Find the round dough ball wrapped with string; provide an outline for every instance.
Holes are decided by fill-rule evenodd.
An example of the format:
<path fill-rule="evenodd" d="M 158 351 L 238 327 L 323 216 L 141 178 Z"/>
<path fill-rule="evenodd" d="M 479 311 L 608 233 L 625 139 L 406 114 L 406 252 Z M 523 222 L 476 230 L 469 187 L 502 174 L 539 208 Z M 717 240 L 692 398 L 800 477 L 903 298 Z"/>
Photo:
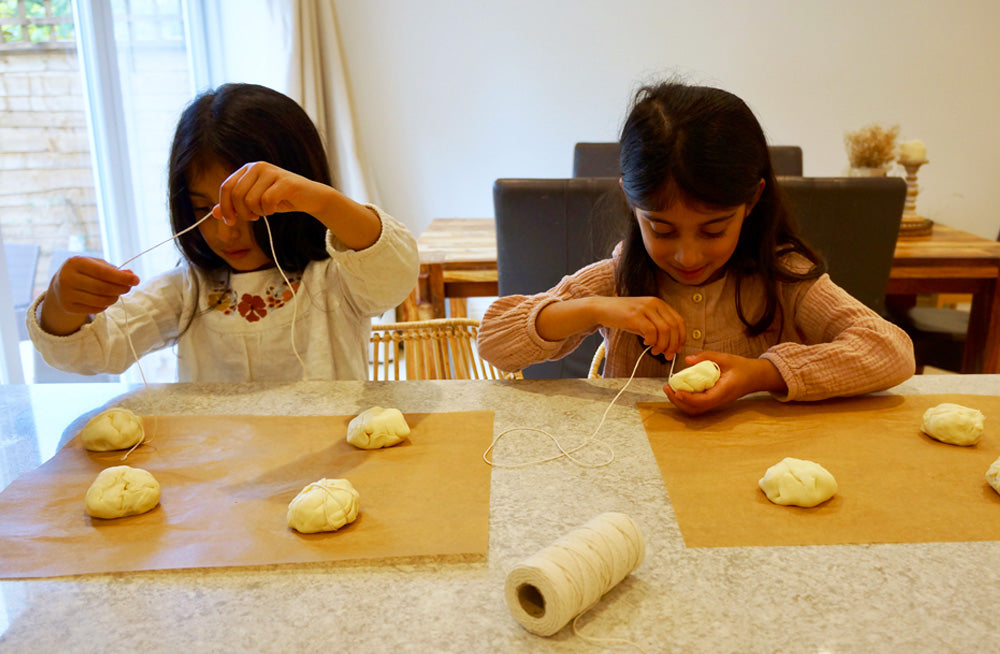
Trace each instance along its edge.
<path fill-rule="evenodd" d="M 122 465 L 107 468 L 100 472 L 86 492 L 85 503 L 87 514 L 95 518 L 112 519 L 145 513 L 156 507 L 160 500 L 161 494 L 160 485 L 153 475 L 144 469 Z"/>
<path fill-rule="evenodd" d="M 703 392 L 713 387 L 721 377 L 721 369 L 715 361 L 705 360 L 671 375 L 668 380 L 669 385 L 676 391 Z"/>
<path fill-rule="evenodd" d="M 831 473 L 817 462 L 787 457 L 778 463 L 770 467 L 757 484 L 771 502 L 781 505 L 790 505 L 808 508 L 816 506 L 832 498 L 838 490 L 837 482 Z"/>
<path fill-rule="evenodd" d="M 126 449 L 130 448 L 142 442 L 144 438 L 144 430 L 142 418 L 130 410 L 123 408 L 111 408 L 100 413 L 89 420 L 80 433 L 81 443 L 85 449 L 99 452 Z"/>
<path fill-rule="evenodd" d="M 408 437 L 410 429 L 403 415 L 398 409 L 375 406 L 363 412 L 350 421 L 347 431 L 347 443 L 362 449 L 377 449 L 397 445 Z"/>
<path fill-rule="evenodd" d="M 304 487 L 289 504 L 286 518 L 288 526 L 301 533 L 313 533 L 335 531 L 355 520 L 359 514 L 360 495 L 348 479 L 331 479 L 323 478 Z"/>
<path fill-rule="evenodd" d="M 980 410 L 952 403 L 942 403 L 926 410 L 923 416 L 921 430 L 932 438 L 945 443 L 962 446 L 971 446 L 977 444 L 980 440 L 984 431 L 985 416 Z"/>

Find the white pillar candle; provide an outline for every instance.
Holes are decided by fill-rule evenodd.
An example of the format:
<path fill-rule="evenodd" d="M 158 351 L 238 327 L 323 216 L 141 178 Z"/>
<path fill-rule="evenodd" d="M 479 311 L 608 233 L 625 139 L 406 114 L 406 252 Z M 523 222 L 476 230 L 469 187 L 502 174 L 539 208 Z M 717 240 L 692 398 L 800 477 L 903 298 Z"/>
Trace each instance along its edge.
<path fill-rule="evenodd" d="M 912 140 L 900 144 L 900 153 L 899 160 L 910 162 L 922 162 L 926 160 L 926 148 L 923 142 L 919 140 Z"/>

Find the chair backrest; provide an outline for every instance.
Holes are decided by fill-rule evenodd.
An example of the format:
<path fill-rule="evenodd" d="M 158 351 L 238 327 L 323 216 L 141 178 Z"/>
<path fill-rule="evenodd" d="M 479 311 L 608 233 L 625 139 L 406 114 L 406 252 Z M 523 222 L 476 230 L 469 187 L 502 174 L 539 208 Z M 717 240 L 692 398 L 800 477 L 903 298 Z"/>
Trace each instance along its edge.
<path fill-rule="evenodd" d="M 605 177 L 565 179 L 500 179 L 495 182 L 493 192 L 497 239 L 498 286 L 500 295 L 540 293 L 556 285 L 562 277 L 610 255 L 612 245 L 620 239 L 621 229 L 615 222 L 615 205 L 621 197 L 617 179 Z M 532 365 L 523 370 L 525 378 L 583 378 L 587 376 L 592 355 L 600 340 L 600 335 L 591 335 L 575 352 L 562 359 Z"/>
<path fill-rule="evenodd" d="M 573 177 L 616 177 L 620 176 L 619 155 L 619 142 L 578 142 L 574 148 Z M 773 145 L 769 148 L 774 174 L 782 176 L 801 176 L 803 172 L 803 154 L 800 146 L 787 146 Z"/>
<path fill-rule="evenodd" d="M 373 325 L 371 337 L 372 349 L 372 381 L 381 381 L 407 379 L 413 380 L 442 379 L 521 379 L 520 372 L 506 373 L 499 371 L 480 357 L 475 345 L 480 321 L 467 318 L 449 318 Z M 401 357 L 405 363 L 401 372 L 400 365 Z"/>
<path fill-rule="evenodd" d="M 34 298 L 34 285 L 40 251 L 40 246 L 36 244 L 20 243 L 4 243 L 4 250 L 13 300 L 16 308 L 25 307 L 31 303 Z"/>
<path fill-rule="evenodd" d="M 14 308 L 19 340 L 26 340 L 28 337 L 25 325 L 26 310 L 34 298 L 34 287 L 40 250 L 40 246 L 36 244 L 20 243 L 4 243 L 4 252 Z"/>
<path fill-rule="evenodd" d="M 778 187 L 782 192 L 805 240 L 819 251 L 826 259 L 831 279 L 873 310 L 884 314 L 886 291 L 906 195 L 906 184 L 902 177 L 833 177 L 829 178 L 783 177 L 778 180 Z"/>

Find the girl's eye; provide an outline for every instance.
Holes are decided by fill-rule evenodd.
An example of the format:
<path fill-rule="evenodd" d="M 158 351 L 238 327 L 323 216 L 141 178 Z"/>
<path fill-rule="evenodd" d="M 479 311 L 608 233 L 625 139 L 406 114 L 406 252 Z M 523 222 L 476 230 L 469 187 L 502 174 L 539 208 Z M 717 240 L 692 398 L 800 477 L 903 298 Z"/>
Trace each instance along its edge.
<path fill-rule="evenodd" d="M 702 234 L 705 238 L 714 239 L 723 237 L 727 231 L 723 230 L 718 232 L 703 232 Z"/>
<path fill-rule="evenodd" d="M 672 236 L 677 232 L 664 224 L 652 221 L 648 221 L 652 233 L 658 237 L 668 237 Z"/>

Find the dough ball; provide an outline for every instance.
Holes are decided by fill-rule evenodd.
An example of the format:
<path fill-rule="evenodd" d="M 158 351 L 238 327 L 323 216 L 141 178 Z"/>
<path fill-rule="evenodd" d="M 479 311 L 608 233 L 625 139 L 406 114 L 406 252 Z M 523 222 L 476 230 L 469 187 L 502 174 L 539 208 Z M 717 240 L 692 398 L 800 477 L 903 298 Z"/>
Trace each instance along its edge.
<path fill-rule="evenodd" d="M 329 479 L 325 478 L 308 485 L 290 502 L 287 513 L 287 522 L 290 527 L 302 533 L 312 533 L 328 531 L 334 531 L 355 520 L 358 514 L 360 496 L 348 479 Z"/>
<path fill-rule="evenodd" d="M 979 410 L 952 403 L 942 403 L 926 410 L 923 416 L 922 431 L 931 437 L 942 442 L 962 446 L 970 446 L 978 443 L 983 433 L 985 416 Z"/>
<path fill-rule="evenodd" d="M 986 474 L 987 483 L 1000 494 L 1000 458 L 999 458 L 991 464 Z"/>
<path fill-rule="evenodd" d="M 771 502 L 782 505 L 792 505 L 804 507 L 812 507 L 828 500 L 837 492 L 838 486 L 831 473 L 815 462 L 788 457 L 770 467 L 759 481 L 759 485 Z"/>
<path fill-rule="evenodd" d="M 702 392 L 714 386 L 721 376 L 720 367 L 714 361 L 706 360 L 678 372 L 671 376 L 668 383 L 676 391 Z"/>
<path fill-rule="evenodd" d="M 93 451 L 106 451 L 130 448 L 143 440 L 144 436 L 142 418 L 126 408 L 113 408 L 102 412 L 95 416 L 85 425 L 80 434 L 81 440 L 85 449 Z"/>
<path fill-rule="evenodd" d="M 86 511 L 90 516 L 107 519 L 116 518 L 144 513 L 154 508 L 159 502 L 161 494 L 160 486 L 152 474 L 145 470 L 124 465 L 105 468 L 90 486 L 85 497 Z"/>
<path fill-rule="evenodd" d="M 347 442 L 359 448 L 366 449 L 376 449 L 395 445 L 403 441 L 410 434 L 410 429 L 403 415 L 397 408 L 384 408 L 376 406 L 363 412 L 350 421 L 347 431 Z"/>

